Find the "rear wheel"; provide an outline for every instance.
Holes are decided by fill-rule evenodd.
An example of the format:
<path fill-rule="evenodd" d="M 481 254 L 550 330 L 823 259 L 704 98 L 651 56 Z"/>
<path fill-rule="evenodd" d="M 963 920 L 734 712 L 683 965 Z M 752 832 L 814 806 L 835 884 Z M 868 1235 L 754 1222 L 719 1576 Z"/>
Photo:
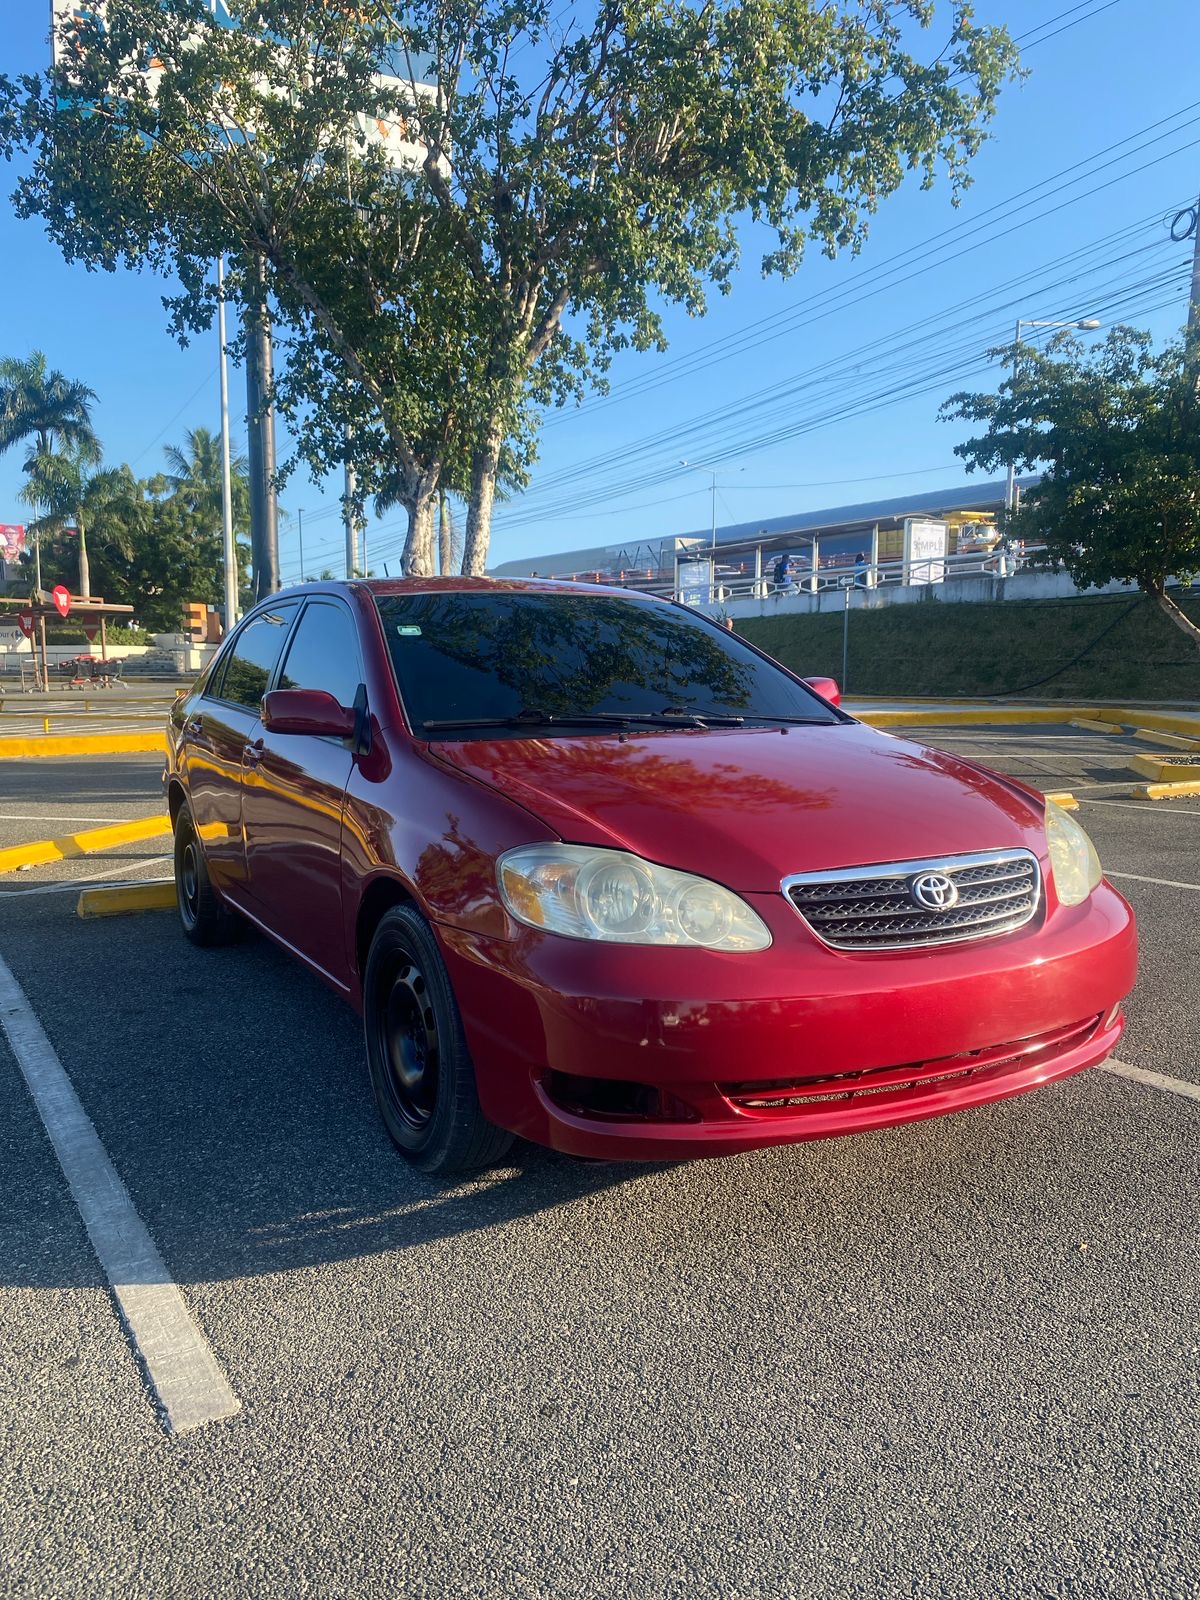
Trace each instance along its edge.
<path fill-rule="evenodd" d="M 483 1168 L 498 1160 L 512 1144 L 512 1135 L 489 1122 L 480 1111 L 474 1071 L 450 981 L 433 935 L 424 919 L 410 906 L 397 906 L 384 915 L 372 941 L 364 975 L 364 1019 L 367 1059 L 376 1105 L 392 1140 L 412 1165 L 429 1174 L 449 1174 Z"/>
<path fill-rule="evenodd" d="M 221 902 L 212 887 L 202 849 L 189 809 L 185 803 L 176 820 L 174 840 L 174 863 L 176 896 L 181 922 L 186 936 L 194 943 L 204 948 L 231 943 L 239 932 L 236 915 Z"/>

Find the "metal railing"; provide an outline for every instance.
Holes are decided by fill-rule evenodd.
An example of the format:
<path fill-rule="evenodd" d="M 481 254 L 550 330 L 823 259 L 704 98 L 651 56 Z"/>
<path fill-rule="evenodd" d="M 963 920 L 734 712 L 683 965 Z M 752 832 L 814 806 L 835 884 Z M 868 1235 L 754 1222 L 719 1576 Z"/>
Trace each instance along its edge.
<path fill-rule="evenodd" d="M 849 561 L 838 561 L 816 568 L 794 565 L 786 585 L 777 585 L 768 567 L 759 576 L 717 568 L 709 596 L 704 594 L 709 585 L 692 585 L 673 590 L 670 585 L 656 585 L 654 590 L 695 604 L 743 599 L 759 599 L 846 589 L 869 591 L 888 585 L 923 586 L 932 582 L 949 582 L 971 576 L 1007 577 L 1032 564 L 1046 546 L 1027 545 L 1017 550 L 999 547 L 987 552 L 970 552 L 931 559 L 899 560 L 862 565 Z"/>

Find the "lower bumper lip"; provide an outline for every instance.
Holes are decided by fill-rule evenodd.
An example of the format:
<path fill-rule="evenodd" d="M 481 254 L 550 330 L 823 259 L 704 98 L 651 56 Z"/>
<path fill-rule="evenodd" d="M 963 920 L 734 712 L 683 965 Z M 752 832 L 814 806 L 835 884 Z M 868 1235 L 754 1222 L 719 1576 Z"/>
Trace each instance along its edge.
<path fill-rule="evenodd" d="M 564 1153 L 607 1157 L 614 1160 L 679 1159 L 739 1153 L 757 1148 L 829 1138 L 924 1120 L 1012 1097 L 1099 1064 L 1115 1049 L 1125 1025 L 1117 1005 L 1115 1018 L 1101 1022 L 1083 1043 L 1047 1059 L 1040 1055 L 1031 1061 L 1013 1060 L 974 1072 L 951 1073 L 893 1091 L 866 1092 L 822 1106 L 817 1099 L 790 1114 L 779 1112 L 766 1119 L 729 1107 L 726 1118 L 685 1122 L 618 1121 L 580 1116 L 563 1109 L 550 1098 L 540 1080 L 533 1089 L 550 1126 L 550 1144 Z"/>

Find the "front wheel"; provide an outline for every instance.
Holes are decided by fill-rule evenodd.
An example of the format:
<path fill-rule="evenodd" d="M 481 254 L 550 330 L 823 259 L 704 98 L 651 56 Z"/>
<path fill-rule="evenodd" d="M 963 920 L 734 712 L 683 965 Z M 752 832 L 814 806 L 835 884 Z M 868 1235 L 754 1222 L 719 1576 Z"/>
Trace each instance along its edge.
<path fill-rule="evenodd" d="M 474 1071 L 450 981 L 430 927 L 412 907 L 396 906 L 382 918 L 371 945 L 364 976 L 364 1019 L 367 1060 L 375 1102 L 392 1141 L 411 1164 L 426 1173 L 441 1175 L 480 1169 L 497 1161 L 511 1145 L 512 1135 L 489 1122 L 480 1111 Z"/>

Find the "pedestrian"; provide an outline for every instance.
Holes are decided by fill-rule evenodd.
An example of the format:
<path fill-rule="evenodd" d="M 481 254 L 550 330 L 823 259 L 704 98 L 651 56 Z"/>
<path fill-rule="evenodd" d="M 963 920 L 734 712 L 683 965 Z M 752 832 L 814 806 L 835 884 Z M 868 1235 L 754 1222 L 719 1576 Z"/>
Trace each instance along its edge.
<path fill-rule="evenodd" d="M 791 575 L 791 558 L 789 553 L 783 552 L 774 565 L 772 573 L 773 586 L 777 593 L 783 593 L 792 592 L 794 588 Z"/>
<path fill-rule="evenodd" d="M 867 587 L 867 578 L 869 565 L 867 553 L 860 551 L 855 555 L 853 577 L 855 587 Z"/>

